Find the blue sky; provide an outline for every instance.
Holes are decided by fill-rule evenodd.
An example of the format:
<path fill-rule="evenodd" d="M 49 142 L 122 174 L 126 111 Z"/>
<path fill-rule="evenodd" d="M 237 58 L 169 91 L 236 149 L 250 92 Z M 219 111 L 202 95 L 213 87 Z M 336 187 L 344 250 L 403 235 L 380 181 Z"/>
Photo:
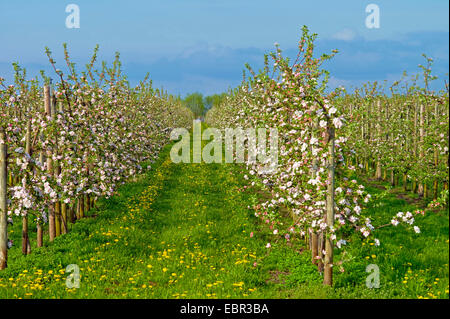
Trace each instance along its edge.
<path fill-rule="evenodd" d="M 330 86 L 344 85 L 348 87 L 361 84 L 367 81 L 398 80 L 404 70 L 411 74 L 418 71 L 417 65 L 423 62 L 422 52 L 435 59 L 434 73 L 440 77 L 433 87 L 439 89 L 443 87 L 443 79 L 448 78 L 449 32 L 448 0 L 344 0 L 340 1 L 324 0 L 319 1 L 283 0 L 274 1 L 258 0 L 181 0 L 159 1 L 74 0 L 70 1 L 54 0 L 0 0 L 0 76 L 11 79 L 12 70 L 11 63 L 17 60 L 33 77 L 43 68 L 50 76 L 54 76 L 44 53 L 44 47 L 48 46 L 53 51 L 57 63 L 63 68 L 62 43 L 67 42 L 73 60 L 81 66 L 87 63 L 95 44 L 100 44 L 100 60 L 112 61 L 115 52 L 120 51 L 125 72 L 133 86 L 149 72 L 155 87 L 162 86 L 171 93 L 184 95 L 189 92 L 198 91 L 206 94 L 219 93 L 240 83 L 244 64 L 248 62 L 257 69 L 262 65 L 263 54 L 272 49 L 274 42 L 278 42 L 288 55 L 295 55 L 295 48 L 302 25 L 307 25 L 311 31 L 319 34 L 318 50 L 326 52 L 335 48 L 341 52 L 325 66 L 332 74 Z M 64 8 L 71 3 L 77 4 L 80 9 L 80 29 L 66 29 L 65 22 L 67 15 Z M 380 7 L 380 29 L 368 29 L 365 25 L 366 14 L 365 9 L 372 2 Z"/>

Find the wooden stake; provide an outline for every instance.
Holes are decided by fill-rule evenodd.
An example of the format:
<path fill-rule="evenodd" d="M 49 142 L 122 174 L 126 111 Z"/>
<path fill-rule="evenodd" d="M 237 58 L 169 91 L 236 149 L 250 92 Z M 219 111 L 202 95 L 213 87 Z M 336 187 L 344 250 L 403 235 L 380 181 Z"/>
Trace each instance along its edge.
<path fill-rule="evenodd" d="M 67 204 L 63 202 L 61 204 L 61 233 L 63 234 L 67 234 L 68 230 L 67 223 L 68 219 L 67 218 Z"/>
<path fill-rule="evenodd" d="M 56 237 L 55 218 L 55 207 L 53 203 L 50 203 L 48 209 L 49 236 L 50 243 Z M 50 86 L 45 84 L 44 89 L 44 99 L 45 111 L 47 116 L 51 116 L 51 105 Z M 52 157 L 51 151 L 47 151 L 47 171 L 50 176 L 54 176 Z"/>
<path fill-rule="evenodd" d="M 312 262 L 313 264 L 317 264 L 318 248 L 318 234 L 312 231 L 311 234 L 311 248 Z"/>
<path fill-rule="evenodd" d="M 84 209 L 84 196 L 82 195 L 80 195 L 79 200 L 79 219 L 85 218 L 84 217 L 85 214 Z"/>
<path fill-rule="evenodd" d="M 328 227 L 333 227 L 335 219 L 334 208 L 334 185 L 335 163 L 335 152 L 334 148 L 335 144 L 335 133 L 334 128 L 329 128 L 329 153 L 328 176 L 328 182 L 326 204 L 327 210 L 326 221 Z M 324 285 L 332 286 L 333 282 L 333 243 L 330 237 L 330 232 L 327 232 L 325 240 L 325 248 L 326 254 L 325 254 L 324 277 Z"/>
<path fill-rule="evenodd" d="M 26 215 L 22 217 L 22 251 L 23 255 L 27 255 L 28 249 L 28 241 L 29 243 L 28 234 L 28 219 L 27 215 Z"/>
<path fill-rule="evenodd" d="M 318 235 L 313 229 L 311 232 L 311 245 L 312 263 L 316 265 L 320 264 L 319 263 L 317 257 L 319 256 Z M 312 164 L 311 174 L 311 178 L 316 178 L 317 166 L 318 160 L 314 157 Z M 319 125 L 318 120 L 317 120 L 312 124 L 311 131 L 311 137 L 315 137 L 315 129 L 317 129 Z M 313 148 L 313 146 L 310 147 Z"/>
<path fill-rule="evenodd" d="M 54 204 L 55 212 L 55 237 L 60 236 L 61 234 L 61 206 L 59 201 L 58 201 Z"/>
<path fill-rule="evenodd" d="M 324 253 L 323 252 L 325 249 L 324 233 L 321 231 L 318 236 L 318 255 L 320 258 L 317 262 L 318 269 L 320 273 L 323 273 L 324 269 L 324 265 L 323 261 L 324 257 Z"/>
<path fill-rule="evenodd" d="M 423 102 L 420 106 L 419 121 L 419 142 L 420 140 L 419 149 L 419 161 L 423 161 L 424 159 L 424 115 L 425 111 Z M 424 185 L 421 181 L 418 186 L 418 195 L 420 196 L 424 196 Z"/>
<path fill-rule="evenodd" d="M 7 251 L 8 249 L 7 245 L 8 241 L 7 224 L 7 155 L 6 134 L 4 128 L 0 126 L 0 270 L 6 269 L 7 265 Z"/>
<path fill-rule="evenodd" d="M 86 214 L 89 211 L 90 207 L 89 208 L 90 201 L 89 194 L 86 194 L 84 197 L 84 210 Z"/>
<path fill-rule="evenodd" d="M 37 247 L 42 247 L 43 245 L 43 231 L 42 226 L 40 221 L 38 221 L 37 224 Z"/>
<path fill-rule="evenodd" d="M 29 243 L 28 224 L 28 214 L 26 214 L 26 215 L 22 217 L 22 251 L 23 255 L 27 255 L 31 252 L 31 248 Z M 27 123 L 26 139 L 25 144 L 25 153 L 31 156 L 31 120 L 29 119 L 28 118 Z"/>
<path fill-rule="evenodd" d="M 381 138 L 381 127 L 380 123 L 381 119 L 380 113 L 381 115 L 381 102 L 379 99 L 377 102 L 377 107 L 378 113 L 377 111 L 378 116 L 378 120 L 376 124 L 377 144 L 378 148 L 379 147 Z M 377 180 L 381 180 L 382 178 L 382 168 L 380 160 L 380 155 L 378 155 L 378 158 L 376 162 L 376 172 L 375 177 Z"/>
<path fill-rule="evenodd" d="M 77 205 L 76 201 L 71 205 L 70 206 L 69 215 L 69 219 L 71 223 L 75 223 L 77 216 L 76 217 L 77 211 Z"/>

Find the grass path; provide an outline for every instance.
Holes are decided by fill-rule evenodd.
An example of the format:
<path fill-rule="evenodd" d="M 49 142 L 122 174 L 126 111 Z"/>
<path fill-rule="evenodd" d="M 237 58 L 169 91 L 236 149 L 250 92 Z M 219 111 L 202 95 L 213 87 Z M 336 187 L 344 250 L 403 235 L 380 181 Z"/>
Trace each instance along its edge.
<path fill-rule="evenodd" d="M 32 255 L 22 256 L 20 250 L 20 225 L 16 223 L 9 233 L 16 244 L 10 251 L 9 267 L 0 273 L 0 298 L 448 298 L 448 210 L 416 218 L 423 234 L 415 234 L 399 228 L 383 228 L 378 235 L 382 243 L 381 247 L 374 247 L 373 240 L 362 240 L 357 235 L 353 236 L 345 257 L 338 250 L 336 256 L 345 259 L 345 272 L 335 271 L 335 287 L 331 289 L 321 285 L 322 277 L 310 261 L 310 253 L 302 248 L 303 242 L 293 239 L 290 246 L 283 243 L 276 244 L 266 225 L 259 224 L 248 208 L 254 199 L 255 192 L 242 189 L 243 182 L 238 166 L 231 164 L 173 164 L 169 157 L 170 146 L 166 146 L 151 170 L 123 186 L 113 198 L 99 200 L 98 208 L 88 213 L 90 217 L 75 222 L 69 234 L 59 237 L 52 243 L 45 242 L 45 248 L 33 249 Z M 384 191 L 376 187 L 369 187 L 370 192 L 376 200 L 369 210 L 381 224 L 388 222 L 394 212 L 416 209 L 392 192 Z M 365 285 L 366 266 L 373 263 L 379 266 L 381 274 L 381 289 L 367 289 Z M 81 277 L 80 288 L 66 288 L 66 267 L 72 264 L 78 265 Z M 273 249 L 264 248 L 270 240 Z"/>
<path fill-rule="evenodd" d="M 238 189 L 238 182 L 226 166 L 212 164 L 175 164 L 170 161 L 167 147 L 162 153 L 160 163 L 155 164 L 156 169 L 138 180 L 121 188 L 118 195 L 99 203 L 100 213 L 92 212 L 96 217 L 82 220 L 76 223 L 68 235 L 59 237 L 46 249 L 35 249 L 31 255 L 24 257 L 14 250 L 10 255 L 10 267 L 0 274 L 0 297 L 13 298 L 39 297 L 98 298 L 234 298 L 249 297 L 258 291 L 258 286 L 264 283 L 260 276 L 257 264 L 260 254 L 265 253 L 264 243 L 250 239 L 251 230 L 250 213 Z M 80 288 L 66 289 L 65 284 L 65 266 L 75 264 L 80 267 L 81 281 Z"/>

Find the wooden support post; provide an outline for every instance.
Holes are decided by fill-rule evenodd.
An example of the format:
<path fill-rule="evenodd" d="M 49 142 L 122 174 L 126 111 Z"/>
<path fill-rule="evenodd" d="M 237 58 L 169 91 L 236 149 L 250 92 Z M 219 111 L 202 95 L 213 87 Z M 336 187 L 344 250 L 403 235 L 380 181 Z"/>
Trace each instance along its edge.
<path fill-rule="evenodd" d="M 311 247 L 312 263 L 316 265 L 318 265 L 318 261 L 317 257 L 319 256 L 319 241 L 318 234 L 313 230 L 311 230 Z M 318 160 L 314 157 L 312 164 L 311 174 L 311 178 L 316 178 L 316 175 L 318 167 Z M 311 137 L 315 137 L 316 133 L 315 131 L 319 126 L 318 120 L 317 120 L 312 124 L 311 131 Z M 313 146 L 310 147 L 313 148 Z"/>
<path fill-rule="evenodd" d="M 423 161 L 424 155 L 424 115 L 425 111 L 423 102 L 420 106 L 419 121 L 419 142 L 420 140 L 419 149 L 419 161 Z M 421 181 L 418 186 L 418 195 L 420 196 L 424 196 L 425 191 L 424 189 L 424 185 Z"/>
<path fill-rule="evenodd" d="M 55 219 L 55 207 L 53 203 L 50 203 L 48 209 L 49 236 L 49 241 L 53 241 L 56 236 Z M 51 118 L 51 103 L 50 86 L 45 84 L 44 89 L 44 102 L 46 115 Z M 53 165 L 52 156 L 52 152 L 48 150 L 47 155 L 47 171 L 50 176 L 54 176 Z"/>
<path fill-rule="evenodd" d="M 68 223 L 67 212 L 67 204 L 63 202 L 61 202 L 61 234 L 67 234 L 68 230 L 67 221 Z"/>
<path fill-rule="evenodd" d="M 69 218 L 69 219 L 71 223 L 75 223 L 77 216 L 77 202 L 75 201 L 74 203 L 70 205 Z"/>
<path fill-rule="evenodd" d="M 42 247 L 43 245 L 43 232 L 42 225 L 40 221 L 38 221 L 37 224 L 37 247 Z"/>
<path fill-rule="evenodd" d="M 0 270 L 6 269 L 7 265 L 8 235 L 7 228 L 7 164 L 7 153 L 6 134 L 4 128 L 0 126 Z"/>
<path fill-rule="evenodd" d="M 80 219 L 84 218 L 85 214 L 84 209 L 84 195 L 80 195 L 79 200 L 79 219 Z"/>
<path fill-rule="evenodd" d="M 311 252 L 312 262 L 313 264 L 317 264 L 318 249 L 318 234 L 313 231 L 311 231 Z"/>
<path fill-rule="evenodd" d="M 59 201 L 58 201 L 54 203 L 55 221 L 55 237 L 60 236 L 61 234 L 61 206 Z"/>
<path fill-rule="evenodd" d="M 325 232 L 321 231 L 318 236 L 318 255 L 320 258 L 317 262 L 318 269 L 320 273 L 323 273 L 324 269 L 324 265 L 323 261 L 325 256 L 324 255 L 325 246 L 324 233 Z"/>
<path fill-rule="evenodd" d="M 90 207 L 89 208 L 90 203 L 90 199 L 89 194 L 86 194 L 84 197 L 84 210 L 86 214 L 89 211 Z"/>
<path fill-rule="evenodd" d="M 438 196 L 438 180 L 436 177 L 433 182 L 433 199 L 436 200 L 437 200 Z M 439 155 L 437 147 L 436 147 L 434 151 L 434 164 L 437 172 L 439 161 L 438 155 Z M 437 110 L 436 111 L 437 113 Z"/>
<path fill-rule="evenodd" d="M 329 130 L 329 147 L 328 170 L 328 176 L 326 205 L 327 211 L 326 220 L 328 228 L 334 227 L 335 216 L 334 211 L 334 186 L 335 164 L 335 132 L 332 126 Z M 325 247 L 326 255 L 325 253 L 324 276 L 324 285 L 332 286 L 333 282 L 333 243 L 331 239 L 331 234 L 328 230 L 325 237 Z"/>
<path fill-rule="evenodd" d="M 26 215 L 22 217 L 22 253 L 25 255 L 31 253 L 31 248 L 29 240 L 28 227 L 28 214 L 26 214 Z M 26 137 L 25 144 L 25 153 L 29 155 L 30 156 L 32 155 L 31 146 L 31 122 L 30 118 L 28 118 L 27 123 Z"/>
<path fill-rule="evenodd" d="M 381 117 L 381 102 L 379 99 L 377 102 L 377 112 L 378 120 L 376 124 L 376 131 L 377 145 L 378 149 L 380 147 L 381 139 L 381 123 L 380 125 Z M 381 153 L 376 156 L 378 157 L 376 163 L 376 170 L 375 177 L 378 181 L 382 179 L 382 166 L 380 161 Z"/>

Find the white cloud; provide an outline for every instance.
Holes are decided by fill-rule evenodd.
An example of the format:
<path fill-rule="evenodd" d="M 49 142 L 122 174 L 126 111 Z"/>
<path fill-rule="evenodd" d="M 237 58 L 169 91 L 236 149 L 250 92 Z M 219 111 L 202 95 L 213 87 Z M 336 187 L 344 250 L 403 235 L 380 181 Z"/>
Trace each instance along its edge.
<path fill-rule="evenodd" d="M 339 78 L 332 76 L 330 76 L 328 83 L 330 87 L 344 87 L 352 85 L 354 83 L 350 80 L 347 80 Z"/>
<path fill-rule="evenodd" d="M 355 39 L 357 35 L 355 31 L 347 28 L 340 31 L 339 31 L 333 35 L 332 36 L 333 39 L 346 41 L 350 41 Z"/>

